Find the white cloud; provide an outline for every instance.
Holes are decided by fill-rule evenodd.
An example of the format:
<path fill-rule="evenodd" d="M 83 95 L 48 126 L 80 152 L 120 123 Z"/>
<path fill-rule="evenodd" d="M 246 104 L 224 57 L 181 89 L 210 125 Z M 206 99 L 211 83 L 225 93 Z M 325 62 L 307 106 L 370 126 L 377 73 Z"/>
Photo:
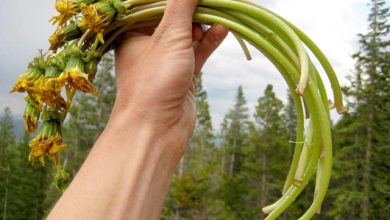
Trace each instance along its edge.
<path fill-rule="evenodd" d="M 366 6 L 367 0 L 319 0 L 315 1 L 309 0 L 297 0 L 293 1 L 283 0 L 277 0 L 273 1 L 255 1 L 286 18 L 307 34 L 323 51 L 328 57 L 331 63 L 334 67 L 342 84 L 346 83 L 345 76 L 350 73 L 353 69 L 354 62 L 351 56 L 357 50 L 356 45 L 358 40 L 357 34 L 365 31 L 367 13 L 366 15 L 361 12 L 367 12 Z M 256 52 L 253 61 L 249 62 L 245 61 L 243 53 L 233 37 L 229 37 L 211 58 L 204 69 L 205 75 L 205 87 L 210 93 L 209 97 L 214 126 L 218 128 L 223 118 L 223 116 L 232 104 L 234 99 L 234 93 L 238 85 L 243 85 L 252 114 L 254 109 L 254 105 L 258 97 L 262 95 L 265 88 L 266 84 L 273 84 L 276 93 L 280 99 L 285 100 L 286 92 L 286 87 L 284 82 L 274 67 L 262 56 Z M 326 86 L 330 97 L 331 95 L 330 84 L 325 80 Z M 334 119 L 337 119 L 336 114 L 332 114 Z M 223 103 L 228 106 L 222 107 Z M 233 92 L 226 92 L 228 89 Z"/>

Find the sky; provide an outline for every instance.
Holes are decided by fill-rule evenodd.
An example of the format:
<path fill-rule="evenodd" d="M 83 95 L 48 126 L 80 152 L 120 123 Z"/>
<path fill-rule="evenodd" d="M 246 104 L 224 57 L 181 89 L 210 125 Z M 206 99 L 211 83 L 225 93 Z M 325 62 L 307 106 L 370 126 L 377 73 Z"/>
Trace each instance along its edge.
<path fill-rule="evenodd" d="M 325 53 L 334 67 L 343 86 L 347 84 L 346 76 L 354 71 L 354 61 L 350 56 L 359 49 L 357 34 L 366 32 L 369 0 L 274 0 L 270 1 L 262 0 L 254 0 L 254 2 L 264 6 L 282 16 L 297 26 L 310 37 Z M 18 75 L 26 70 L 27 65 L 39 49 L 47 50 L 49 44 L 47 39 L 55 29 L 47 21 L 56 13 L 54 9 L 54 0 L 1 0 L 0 15 L 0 111 L 9 106 L 15 117 L 21 117 L 25 104 L 22 95 L 8 93 Z M 251 116 L 258 98 L 262 95 L 267 84 L 273 84 L 276 96 L 285 102 L 287 98 L 287 87 L 281 76 L 268 60 L 251 46 L 252 61 L 247 61 L 239 45 L 233 37 L 230 35 L 210 58 L 203 69 L 204 77 L 204 87 L 208 93 L 208 99 L 214 128 L 218 129 L 224 116 L 233 105 L 236 92 L 239 85 L 243 86 Z M 333 112 L 332 117 L 336 121 L 338 116 Z M 331 93 L 329 85 L 326 81 L 327 90 Z"/>

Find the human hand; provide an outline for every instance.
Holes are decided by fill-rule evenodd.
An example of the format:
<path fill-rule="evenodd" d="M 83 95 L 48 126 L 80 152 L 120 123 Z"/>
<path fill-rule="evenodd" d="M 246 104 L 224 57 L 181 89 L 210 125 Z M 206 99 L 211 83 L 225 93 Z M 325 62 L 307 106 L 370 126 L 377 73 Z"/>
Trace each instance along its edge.
<path fill-rule="evenodd" d="M 199 26 L 192 24 L 192 16 L 196 7 L 196 0 L 167 0 L 167 5 L 163 19 L 154 32 L 150 30 L 127 33 L 124 40 L 116 50 L 116 63 L 117 97 L 108 125 L 95 144 L 84 163 L 68 188 L 49 214 L 48 219 L 158 219 L 167 193 L 171 177 L 178 162 L 183 153 L 194 128 L 196 116 L 195 101 L 195 84 L 196 78 L 207 59 L 222 41 L 227 33 L 227 29 L 221 26 L 214 26 L 205 33 Z"/>
<path fill-rule="evenodd" d="M 154 32 L 149 29 L 126 33 L 124 39 L 116 50 L 116 63 L 117 97 L 111 119 L 119 118 L 123 122 L 136 118 L 139 123 L 146 124 L 163 133 L 168 146 L 171 142 L 183 152 L 193 131 L 196 119 L 195 90 L 196 77 L 207 59 L 223 40 L 227 34 L 227 28 L 219 25 L 212 26 L 208 31 L 204 32 L 200 26 L 192 24 L 192 18 L 198 0 L 168 0 L 164 15 L 161 22 Z"/>

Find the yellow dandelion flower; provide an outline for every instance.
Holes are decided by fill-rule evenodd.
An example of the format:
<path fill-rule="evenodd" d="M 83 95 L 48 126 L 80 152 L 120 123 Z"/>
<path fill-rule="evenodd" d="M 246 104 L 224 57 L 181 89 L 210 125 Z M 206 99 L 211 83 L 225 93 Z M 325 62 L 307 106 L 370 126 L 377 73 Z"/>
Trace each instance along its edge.
<path fill-rule="evenodd" d="M 10 92 L 25 92 L 27 89 L 32 87 L 37 79 L 39 79 L 39 77 L 43 75 L 43 72 L 40 70 L 36 68 L 29 68 L 27 72 L 20 75 L 17 80 Z"/>
<path fill-rule="evenodd" d="M 69 59 L 64 71 L 59 78 L 64 81 L 66 81 L 69 85 L 75 89 L 86 93 L 90 93 L 96 95 L 97 95 L 97 91 L 96 89 L 89 80 L 88 77 L 88 73 L 87 75 L 84 71 L 85 64 L 84 62 L 80 57 L 76 56 L 71 56 Z"/>
<path fill-rule="evenodd" d="M 50 46 L 49 50 L 55 50 L 60 47 L 64 45 L 65 42 L 64 41 L 63 36 L 61 31 L 60 30 L 62 29 L 58 30 L 53 34 L 50 36 L 48 40 L 49 40 Z"/>
<path fill-rule="evenodd" d="M 56 24 L 56 23 L 61 26 L 61 25 L 65 24 L 68 20 L 79 12 L 79 9 L 75 1 L 73 0 L 56 0 L 56 2 L 55 9 L 60 13 L 58 16 L 54 16 L 50 21 L 52 21 L 52 24 Z"/>
<path fill-rule="evenodd" d="M 30 148 L 29 160 L 33 162 L 37 159 L 44 165 L 45 163 L 45 156 L 47 156 L 57 165 L 59 165 L 59 155 L 60 151 L 66 147 L 66 145 L 62 143 L 62 138 L 60 130 L 60 123 L 55 120 L 51 120 L 44 123 L 41 133 L 32 140 L 29 146 Z"/>
<path fill-rule="evenodd" d="M 46 65 L 45 58 L 41 50 L 28 65 L 28 70 L 24 73 L 20 75 L 19 76 L 10 92 L 24 92 L 34 85 L 35 81 L 39 79 L 44 73 L 44 72 Z"/>
<path fill-rule="evenodd" d="M 68 106 L 65 101 L 63 97 L 61 95 L 61 91 L 65 84 L 65 82 L 61 79 L 57 77 L 58 78 L 49 78 L 42 76 L 35 83 L 33 87 L 27 91 L 30 94 L 34 96 L 40 107 L 41 107 L 45 104 L 51 107 L 56 109 L 58 108 L 62 108 L 66 109 Z"/>
<path fill-rule="evenodd" d="M 97 33 L 98 39 L 104 44 L 103 36 L 104 30 L 106 26 L 112 22 L 115 18 L 117 13 L 116 9 L 112 3 L 108 1 L 102 1 L 104 2 L 99 2 L 95 4 L 88 5 L 83 3 L 80 5 L 81 13 L 83 14 L 83 18 L 79 24 L 80 27 L 84 29 L 90 29 L 96 33 Z"/>
<path fill-rule="evenodd" d="M 78 69 L 74 68 L 75 69 L 70 69 L 68 73 L 69 73 L 69 79 L 71 80 L 67 81 L 77 90 L 79 90 L 86 93 L 90 93 L 94 95 L 97 95 L 97 91 L 89 80 L 87 74 L 79 71 Z"/>
<path fill-rule="evenodd" d="M 72 40 L 79 38 L 82 34 L 82 32 L 75 22 L 71 21 L 69 24 L 56 30 L 54 34 L 49 37 L 50 47 L 49 49 L 54 51 L 65 44 L 66 43 Z"/>

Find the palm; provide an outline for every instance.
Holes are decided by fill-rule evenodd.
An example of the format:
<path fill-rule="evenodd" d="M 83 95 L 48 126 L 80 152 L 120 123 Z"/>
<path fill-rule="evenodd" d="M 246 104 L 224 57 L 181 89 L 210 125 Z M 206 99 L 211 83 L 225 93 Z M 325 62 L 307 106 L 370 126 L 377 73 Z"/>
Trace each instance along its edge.
<path fill-rule="evenodd" d="M 193 74 L 195 69 L 195 55 L 192 41 L 183 41 L 183 39 L 171 39 L 175 42 L 184 42 L 172 48 L 164 48 L 161 53 L 155 48 L 150 48 L 152 38 L 149 34 L 142 32 L 132 32 L 127 34 L 126 39 L 117 50 L 117 68 L 123 68 L 141 71 L 142 75 L 127 71 L 117 70 L 117 81 L 118 91 L 127 94 L 133 94 L 135 88 L 142 87 L 141 94 L 138 94 L 143 97 L 133 104 L 138 106 L 142 112 L 151 111 L 158 113 L 152 114 L 150 120 L 156 120 L 165 126 L 176 127 L 184 130 L 187 135 L 190 136 L 194 127 L 196 118 L 196 111 L 194 91 L 195 91 L 195 80 L 196 76 Z M 160 69 L 150 68 L 156 66 Z M 165 44 L 170 44 L 170 42 L 165 42 Z M 147 56 L 149 60 L 145 60 Z M 165 45 L 159 45 L 165 47 Z"/>
<path fill-rule="evenodd" d="M 227 33 L 227 29 L 221 26 L 215 25 L 205 33 L 199 25 L 192 25 L 192 29 L 187 27 L 182 28 L 160 25 L 156 30 L 149 28 L 127 33 L 116 51 L 116 74 L 118 92 L 116 109 L 128 109 L 132 115 L 137 115 L 144 120 L 159 126 L 162 131 L 171 133 L 177 143 L 183 147 L 186 145 L 193 131 L 196 119 L 195 88 L 196 78 L 207 59 L 223 40 Z"/>

